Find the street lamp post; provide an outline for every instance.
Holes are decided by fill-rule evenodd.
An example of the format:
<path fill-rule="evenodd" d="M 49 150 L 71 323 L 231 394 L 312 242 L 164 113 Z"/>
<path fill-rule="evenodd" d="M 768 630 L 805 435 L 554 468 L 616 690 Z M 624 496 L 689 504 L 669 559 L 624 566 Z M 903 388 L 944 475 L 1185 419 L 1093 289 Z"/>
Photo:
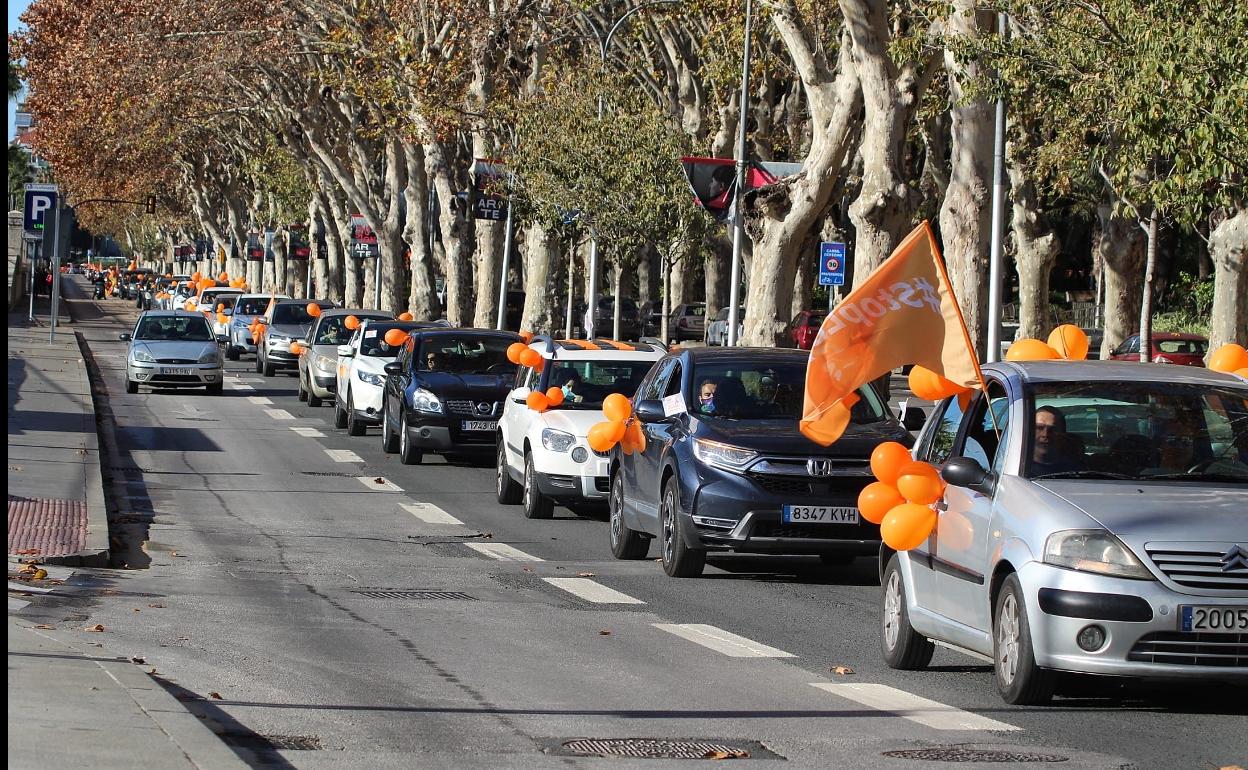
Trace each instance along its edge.
<path fill-rule="evenodd" d="M 743 242 L 745 236 L 743 214 L 743 197 L 745 186 L 747 161 L 746 148 L 749 80 L 751 49 L 752 0 L 746 0 L 743 61 L 739 109 L 738 140 L 736 158 L 736 188 L 733 198 L 733 216 L 734 228 L 727 338 L 727 346 L 735 346 L 737 342 L 739 292 Z"/>

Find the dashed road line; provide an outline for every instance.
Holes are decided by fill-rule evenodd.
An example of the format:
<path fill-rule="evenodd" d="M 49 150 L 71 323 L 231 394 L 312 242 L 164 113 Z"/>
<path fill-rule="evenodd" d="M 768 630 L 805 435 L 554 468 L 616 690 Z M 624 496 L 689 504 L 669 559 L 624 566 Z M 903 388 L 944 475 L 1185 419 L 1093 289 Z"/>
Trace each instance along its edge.
<path fill-rule="evenodd" d="M 918 696 L 886 685 L 875 683 L 833 683 L 819 682 L 810 684 L 814 687 L 874 709 L 901 717 L 937 730 L 977 731 L 981 730 L 1004 731 L 1014 731 L 1020 728 Z"/>
<path fill-rule="evenodd" d="M 315 428 L 303 426 L 291 426 L 290 430 L 303 437 L 320 438 L 325 437 L 325 434 L 319 430 Z"/>
<path fill-rule="evenodd" d="M 402 503 L 401 507 L 425 523 L 463 525 L 463 522 L 448 513 L 439 507 L 430 503 L 416 502 L 414 503 Z"/>
<path fill-rule="evenodd" d="M 265 411 L 271 418 L 279 420 L 291 420 L 295 419 L 294 415 L 282 409 L 266 409 Z"/>
<path fill-rule="evenodd" d="M 254 391 L 254 389 L 251 385 L 244 383 L 236 383 L 231 387 L 236 390 L 247 391 Z"/>
<path fill-rule="evenodd" d="M 797 657 L 793 654 L 760 643 L 707 624 L 661 624 L 652 624 L 659 629 L 694 642 L 731 657 L 786 658 Z"/>
<path fill-rule="evenodd" d="M 355 462 L 361 463 L 365 461 L 351 450 L 325 449 L 325 453 L 333 460 L 340 463 Z"/>
<path fill-rule="evenodd" d="M 260 405 L 273 404 L 272 400 L 266 397 L 262 396 L 250 396 L 246 399 L 251 403 Z"/>
<path fill-rule="evenodd" d="M 396 484 L 382 476 L 370 476 L 356 477 L 362 484 L 371 490 L 375 491 L 394 492 L 403 492 L 404 490 Z"/>
<path fill-rule="evenodd" d="M 547 582 L 554 586 L 590 602 L 606 604 L 645 604 L 645 602 L 610 588 L 587 578 L 542 578 Z"/>
<path fill-rule="evenodd" d="M 540 558 L 526 553 L 507 544 L 499 543 L 466 543 L 467 547 L 476 551 L 490 558 L 502 561 L 515 561 L 519 562 L 534 561 L 545 561 Z"/>

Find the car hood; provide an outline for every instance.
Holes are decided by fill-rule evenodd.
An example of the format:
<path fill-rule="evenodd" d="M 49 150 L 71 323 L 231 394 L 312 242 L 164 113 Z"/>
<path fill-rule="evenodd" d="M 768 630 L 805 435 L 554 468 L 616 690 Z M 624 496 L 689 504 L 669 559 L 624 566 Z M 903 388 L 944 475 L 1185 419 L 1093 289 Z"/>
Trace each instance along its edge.
<path fill-rule="evenodd" d="M 137 341 L 134 347 L 135 351 L 145 349 L 153 358 L 164 359 L 172 358 L 197 360 L 208 352 L 215 352 L 217 348 L 217 342 L 193 341 L 154 341 Z"/>
<path fill-rule="evenodd" d="M 416 375 L 415 380 L 417 385 L 430 391 L 442 399 L 469 399 L 495 402 L 502 401 L 510 390 L 514 380 L 514 375 L 484 375 L 456 374 L 441 372 L 421 372 Z"/>
<path fill-rule="evenodd" d="M 1144 482 L 1089 480 L 1060 480 L 1055 479 L 1030 482 L 1079 509 L 1112 533 L 1135 540 L 1180 541 L 1193 540 L 1248 541 L 1248 485 L 1189 482 Z"/>
<path fill-rule="evenodd" d="M 690 415 L 689 419 L 696 424 L 694 432 L 697 437 L 734 445 L 764 453 L 783 455 L 817 455 L 868 459 L 872 450 L 883 441 L 897 441 L 907 446 L 913 442 L 910 434 L 898 423 L 890 419 L 867 425 L 849 425 L 840 439 L 826 447 L 813 442 L 800 432 L 797 420 L 786 419 L 737 421 L 713 418 L 706 419 Z"/>
<path fill-rule="evenodd" d="M 585 437 L 592 426 L 597 423 L 605 421 L 606 419 L 601 409 L 564 409 L 556 407 L 542 413 L 541 420 L 546 427 L 566 432 L 579 437 Z"/>
<path fill-rule="evenodd" d="M 386 364 L 397 360 L 395 357 L 362 356 L 357 354 L 354 358 L 354 365 L 357 371 L 382 374 Z"/>
<path fill-rule="evenodd" d="M 290 324 L 273 325 L 268 327 L 269 331 L 295 338 L 301 338 L 306 336 L 310 328 L 310 324 L 306 325 Z"/>

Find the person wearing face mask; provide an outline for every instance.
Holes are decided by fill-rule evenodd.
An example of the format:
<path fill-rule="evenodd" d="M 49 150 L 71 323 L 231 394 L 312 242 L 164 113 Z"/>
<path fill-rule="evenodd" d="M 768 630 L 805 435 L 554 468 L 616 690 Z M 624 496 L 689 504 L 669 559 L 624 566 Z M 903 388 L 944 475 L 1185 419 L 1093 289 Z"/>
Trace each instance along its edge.
<path fill-rule="evenodd" d="M 716 412 L 715 396 L 718 386 L 717 380 L 708 378 L 702 381 L 698 389 L 699 409 L 702 413 L 713 414 Z"/>
<path fill-rule="evenodd" d="M 560 386 L 564 394 L 565 400 L 575 403 L 583 402 L 583 396 L 576 393 L 576 389 L 581 383 L 581 379 L 578 373 L 573 369 L 567 369 L 561 378 L 562 382 Z"/>

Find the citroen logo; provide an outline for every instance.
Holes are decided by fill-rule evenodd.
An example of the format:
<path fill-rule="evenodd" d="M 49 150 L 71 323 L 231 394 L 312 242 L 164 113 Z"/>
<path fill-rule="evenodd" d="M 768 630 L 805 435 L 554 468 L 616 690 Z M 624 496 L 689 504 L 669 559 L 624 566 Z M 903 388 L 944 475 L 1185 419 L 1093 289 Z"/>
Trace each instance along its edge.
<path fill-rule="evenodd" d="M 475 405 L 478 413 L 483 415 L 487 415 L 491 413 L 493 409 L 493 405 L 487 402 L 480 402 Z"/>
<path fill-rule="evenodd" d="M 826 458 L 812 458 L 808 460 L 806 465 L 809 475 L 817 477 L 827 477 L 832 475 L 833 468 L 833 464 L 831 460 Z"/>
<path fill-rule="evenodd" d="M 1221 558 L 1221 568 L 1223 572 L 1229 572 L 1236 569 L 1248 569 L 1248 552 L 1238 544 L 1233 544 Z"/>

